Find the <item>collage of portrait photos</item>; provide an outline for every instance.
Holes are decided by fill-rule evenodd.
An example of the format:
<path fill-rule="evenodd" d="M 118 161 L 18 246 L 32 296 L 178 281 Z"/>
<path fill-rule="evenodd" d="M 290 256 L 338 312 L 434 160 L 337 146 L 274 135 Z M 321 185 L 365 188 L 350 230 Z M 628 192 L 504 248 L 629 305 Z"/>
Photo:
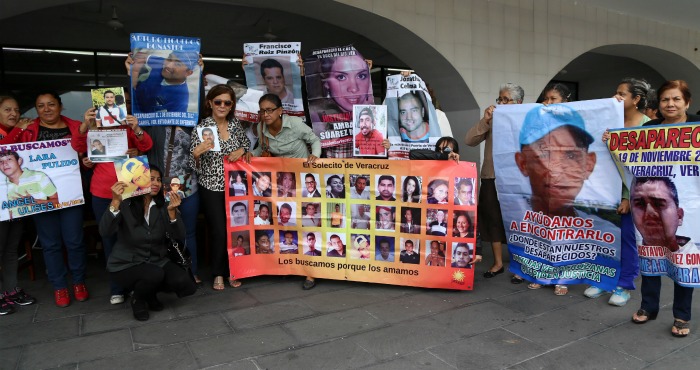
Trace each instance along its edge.
<path fill-rule="evenodd" d="M 236 277 L 243 277 L 264 274 L 306 274 L 320 277 L 379 282 L 404 285 L 403 275 L 418 277 L 425 282 L 438 268 L 471 270 L 476 232 L 476 211 L 474 177 L 454 177 L 440 173 L 436 176 L 415 175 L 429 172 L 401 161 L 375 161 L 393 170 L 369 169 L 350 169 L 339 163 L 324 163 L 325 168 L 305 167 L 303 159 L 291 165 L 288 158 L 283 164 L 278 158 L 253 159 L 251 166 L 241 163 L 231 164 L 227 174 L 227 210 L 229 217 L 229 250 L 231 270 Z M 273 255 L 277 258 L 236 260 L 236 257 Z M 241 167 L 276 168 L 280 170 L 248 170 Z M 258 161 L 276 162 L 280 165 L 259 166 Z M 361 270 L 361 262 L 369 263 Z"/>

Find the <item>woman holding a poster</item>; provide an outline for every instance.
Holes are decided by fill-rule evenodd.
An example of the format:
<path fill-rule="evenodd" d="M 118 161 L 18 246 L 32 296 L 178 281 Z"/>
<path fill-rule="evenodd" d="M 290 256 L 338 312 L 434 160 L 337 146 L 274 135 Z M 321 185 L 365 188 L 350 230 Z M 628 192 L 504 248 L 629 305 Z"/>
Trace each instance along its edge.
<path fill-rule="evenodd" d="M 668 183 L 672 183 L 671 179 L 662 177 L 652 178 L 646 184 L 632 185 L 631 194 L 632 214 L 635 226 L 642 236 L 642 245 L 658 245 L 663 244 L 652 241 L 653 233 L 649 229 L 658 229 L 650 223 L 663 223 L 665 229 L 670 230 L 676 249 L 682 237 L 676 235 L 676 230 L 683 222 L 683 212 L 678 203 L 678 193 L 669 188 Z M 700 122 L 700 116 L 687 114 L 691 101 L 691 93 L 687 83 L 682 80 L 671 80 L 663 83 L 657 92 L 659 104 L 659 111 L 663 117 L 646 122 L 643 126 L 671 124 L 679 124 L 687 122 Z M 692 298 L 694 288 L 680 285 L 674 280 L 673 314 L 674 318 L 671 334 L 677 337 L 687 337 L 690 333 L 690 326 Z M 655 319 L 660 309 L 659 304 L 661 284 L 661 276 L 653 276 L 642 274 L 642 283 L 641 287 L 642 301 L 640 308 L 631 318 L 634 323 L 642 324 Z M 646 223 L 644 219 L 651 217 L 649 212 L 642 207 L 655 209 L 654 205 L 649 207 L 641 203 L 649 198 L 655 199 L 655 202 L 663 202 L 670 205 L 669 210 L 675 205 L 675 212 L 667 212 L 659 213 Z M 663 246 L 671 251 L 672 245 L 667 244 Z M 676 198 L 667 200 L 663 198 L 659 199 L 660 193 L 666 198 Z M 685 240 L 685 244 L 694 242 L 691 240 Z M 642 262 L 649 261 L 644 258 Z M 654 192 L 652 196 L 652 185 Z"/>
<path fill-rule="evenodd" d="M 256 156 L 260 156 L 263 150 L 268 150 L 274 157 L 299 158 L 306 158 L 309 163 L 314 162 L 321 155 L 321 145 L 320 140 L 308 126 L 298 117 L 282 114 L 282 103 L 279 97 L 273 94 L 265 94 L 259 99 L 260 119 L 265 124 L 261 126 L 259 136 L 262 144 L 252 152 Z M 315 285 L 314 277 L 307 277 L 303 285 L 304 290 L 312 289 Z M 307 151 L 309 146 L 313 152 Z"/>
<path fill-rule="evenodd" d="M 122 195 L 127 187 L 125 182 L 115 182 L 111 188 L 113 194 L 109 207 L 101 218 L 99 225 L 100 235 L 116 236 L 114 248 L 107 262 L 107 268 L 113 281 L 124 291 L 134 291 L 130 301 L 135 320 L 144 321 L 149 319 L 149 311 L 161 311 L 164 307 L 155 294 L 164 288 L 180 297 L 192 295 L 198 289 L 188 273 L 167 258 L 168 234 L 175 240 L 183 240 L 185 235 L 185 226 L 178 208 L 181 199 L 174 190 L 169 193 L 170 202 L 166 205 L 162 189 L 161 170 L 152 165 L 150 172 L 151 182 L 150 193 L 135 197 L 122 201 Z"/>
<path fill-rule="evenodd" d="M 251 156 L 248 150 L 250 142 L 238 120 L 234 117 L 235 103 L 235 93 L 229 85 L 216 85 L 206 94 L 206 104 L 204 110 L 205 118 L 198 124 L 197 129 L 206 127 L 217 130 L 221 151 L 213 151 L 214 143 L 208 140 L 201 141 L 196 129 L 192 131 L 189 162 L 190 167 L 194 168 L 198 176 L 198 182 L 203 209 L 211 237 L 213 286 L 213 290 L 224 290 L 224 276 L 228 277 L 229 285 L 235 288 L 240 286 L 241 282 L 230 276 L 227 250 L 225 186 L 226 179 L 223 163 L 224 159 L 233 162 L 243 157 L 247 159 Z"/>
<path fill-rule="evenodd" d="M 112 198 L 111 186 L 117 181 L 117 176 L 113 162 L 99 162 L 95 163 L 86 156 L 82 161 L 85 166 L 93 169 L 93 173 L 90 183 L 90 192 L 92 195 L 92 206 L 96 222 L 99 224 L 102 216 L 108 208 Z M 150 150 L 153 144 L 150 135 L 138 126 L 138 119 L 132 115 L 127 115 L 126 119 L 122 122 L 123 124 L 110 130 L 122 130 L 127 138 L 129 152 L 134 155 L 140 152 L 146 152 Z M 124 293 L 121 289 L 114 281 L 110 281 L 110 289 L 111 293 L 110 304 L 119 304 L 124 302 Z M 116 239 L 114 236 L 103 237 L 102 240 L 105 256 L 108 260 Z M 86 114 L 86 117 L 95 118 L 96 112 L 95 108 L 90 108 Z"/>
<path fill-rule="evenodd" d="M 83 241 L 83 205 L 78 205 L 48 212 L 36 213 L 33 217 L 37 227 L 37 232 L 43 251 L 48 277 L 54 289 L 55 304 L 60 307 L 66 307 L 71 303 L 66 281 L 67 269 L 64 260 L 63 247 L 65 243 L 67 254 L 67 262 L 72 275 L 74 298 L 79 301 L 86 301 L 89 296 L 85 283 L 86 250 Z M 87 151 L 86 134 L 90 120 L 89 110 L 85 113 L 83 122 L 73 120 L 61 115 L 62 105 L 60 96 L 54 92 L 46 91 L 38 94 L 35 103 L 38 117 L 24 129 L 19 124 L 4 138 L 0 140 L 0 144 L 5 144 L 51 140 L 65 138 L 71 138 L 71 146 L 77 153 L 83 153 Z M 59 195 L 62 185 L 73 186 L 73 184 L 57 184 Z"/>
<path fill-rule="evenodd" d="M 25 293 L 17 284 L 18 254 L 18 249 L 23 231 L 24 220 L 20 219 L 16 220 L 9 220 L 0 222 L 0 266 L 1 275 L 0 284 L 0 315 L 9 314 L 15 312 L 15 305 L 20 306 L 31 304 L 35 302 L 35 299 Z M 15 126 L 26 127 L 31 121 L 25 118 L 20 119 L 20 111 L 18 103 L 14 98 L 0 95 L 0 139 L 4 138 Z M 2 154 L 0 154 L 0 163 L 2 163 Z"/>

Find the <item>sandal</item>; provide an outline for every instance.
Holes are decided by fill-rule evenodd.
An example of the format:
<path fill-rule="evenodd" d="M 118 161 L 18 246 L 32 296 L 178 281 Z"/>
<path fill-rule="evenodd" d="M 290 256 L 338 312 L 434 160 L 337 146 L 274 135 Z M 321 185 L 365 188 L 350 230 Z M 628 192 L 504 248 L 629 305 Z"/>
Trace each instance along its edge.
<path fill-rule="evenodd" d="M 647 322 L 647 321 L 654 320 L 657 318 L 658 312 L 650 313 L 647 311 L 643 309 L 639 309 L 633 316 L 631 321 L 637 324 L 643 324 Z"/>
<path fill-rule="evenodd" d="M 231 277 L 228 279 L 229 285 L 233 288 L 237 288 L 241 286 L 242 284 L 242 282 L 234 278 L 235 277 Z"/>
<path fill-rule="evenodd" d="M 524 282 L 524 279 L 521 277 L 517 275 L 513 275 L 510 280 L 511 284 L 520 284 Z"/>
<path fill-rule="evenodd" d="M 557 284 L 556 286 L 555 284 L 554 294 L 558 296 L 564 296 L 568 294 L 568 287 L 565 285 L 561 285 Z"/>
<path fill-rule="evenodd" d="M 672 327 L 671 334 L 675 337 L 685 337 L 689 335 L 690 333 L 690 323 L 687 321 L 683 321 L 678 319 L 674 319 L 674 322 Z"/>
<path fill-rule="evenodd" d="M 215 277 L 212 288 L 215 290 L 220 291 L 224 290 L 225 288 L 223 276 L 219 276 Z"/>
<path fill-rule="evenodd" d="M 527 285 L 528 289 L 533 289 L 531 290 L 539 289 L 543 287 L 543 285 L 536 283 L 531 283 Z"/>
<path fill-rule="evenodd" d="M 194 275 L 194 282 L 199 286 L 200 286 L 204 283 L 203 282 L 199 277 L 198 275 Z"/>

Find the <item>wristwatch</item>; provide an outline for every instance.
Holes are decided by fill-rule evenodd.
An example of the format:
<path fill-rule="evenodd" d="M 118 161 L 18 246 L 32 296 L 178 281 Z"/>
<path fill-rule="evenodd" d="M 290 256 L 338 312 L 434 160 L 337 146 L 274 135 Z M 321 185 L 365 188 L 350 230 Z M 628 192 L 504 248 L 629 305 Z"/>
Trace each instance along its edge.
<path fill-rule="evenodd" d="M 109 209 L 110 212 L 115 213 L 119 211 L 119 210 L 120 209 L 116 208 L 110 204 Z"/>
<path fill-rule="evenodd" d="M 139 132 L 134 134 L 137 136 L 140 137 L 144 134 L 144 130 L 143 129 Z"/>

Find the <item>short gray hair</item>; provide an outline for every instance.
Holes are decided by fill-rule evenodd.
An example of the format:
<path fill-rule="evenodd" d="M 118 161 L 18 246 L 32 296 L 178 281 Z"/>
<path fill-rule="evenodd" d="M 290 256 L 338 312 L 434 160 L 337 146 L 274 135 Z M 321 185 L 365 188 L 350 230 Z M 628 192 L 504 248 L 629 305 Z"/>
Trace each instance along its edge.
<path fill-rule="evenodd" d="M 522 103 L 524 98 L 524 89 L 520 86 L 516 84 L 512 83 L 508 83 L 502 84 L 499 89 L 499 93 L 505 90 L 509 92 L 512 99 L 518 103 Z"/>

